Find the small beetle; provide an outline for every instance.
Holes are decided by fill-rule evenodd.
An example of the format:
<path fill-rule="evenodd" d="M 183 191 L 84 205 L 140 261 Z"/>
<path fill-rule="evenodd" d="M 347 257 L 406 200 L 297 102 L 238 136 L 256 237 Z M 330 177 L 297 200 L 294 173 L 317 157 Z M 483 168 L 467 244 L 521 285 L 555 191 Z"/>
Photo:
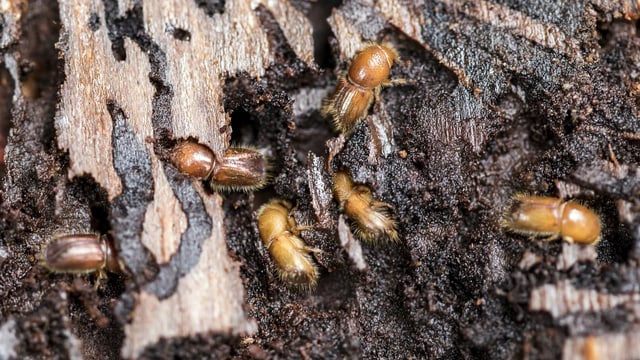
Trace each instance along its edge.
<path fill-rule="evenodd" d="M 98 272 L 99 279 L 105 277 L 105 271 L 116 273 L 124 273 L 124 268 L 117 256 L 116 250 L 112 241 L 107 235 L 103 235 L 87 233 L 88 234 L 69 234 L 56 236 L 47 244 L 42 256 L 42 265 L 51 271 L 57 272 L 76 273 Z"/>
<path fill-rule="evenodd" d="M 346 75 L 340 78 L 334 94 L 324 101 L 321 112 L 323 116 L 331 116 L 336 130 L 346 135 L 352 132 L 358 122 L 365 117 L 374 99 L 378 99 L 382 87 L 406 82 L 402 79 L 390 80 L 389 78 L 392 65 L 400 60 L 398 53 L 392 46 L 372 43 L 359 51 L 353 59 Z"/>
<path fill-rule="evenodd" d="M 364 241 L 369 243 L 373 243 L 389 241 L 395 242 L 400 239 L 397 232 L 397 222 L 391 205 L 380 201 L 374 198 L 370 188 L 364 185 L 358 184 L 354 184 L 349 174 L 345 171 L 337 171 L 334 176 L 334 196 L 339 204 L 340 208 L 352 222 L 352 228 L 355 234 Z"/>
<path fill-rule="evenodd" d="M 286 284 L 293 287 L 310 290 L 316 285 L 319 272 L 309 253 L 319 251 L 318 249 L 310 248 L 297 236 L 304 227 L 298 227 L 291 214 L 292 206 L 288 201 L 276 199 L 264 205 L 258 210 L 258 228 L 263 245 L 268 249 L 271 259 L 275 263 L 279 278 Z"/>
<path fill-rule="evenodd" d="M 216 162 L 215 155 L 209 147 L 199 143 L 188 141 L 184 141 L 175 146 L 171 154 L 171 162 L 179 171 L 187 175 L 203 180 L 208 179 L 213 171 Z"/>
<path fill-rule="evenodd" d="M 601 223 L 598 215 L 586 207 L 572 201 L 563 202 L 561 198 L 535 196 L 523 194 L 517 194 L 513 198 L 502 219 L 501 225 L 508 230 L 515 233 L 537 237 L 542 237 L 546 236 L 548 241 L 560 238 L 570 243 L 595 244 L 601 239 Z"/>
<path fill-rule="evenodd" d="M 213 190 L 228 191 L 251 191 L 260 189 L 268 183 L 268 162 L 264 155 L 255 149 L 239 147 L 231 147 L 226 150 L 222 159 L 216 159 L 215 155 L 209 147 L 199 143 L 188 141 L 184 141 L 175 146 L 171 155 L 171 162 L 179 171 L 187 175 L 209 181 Z"/>

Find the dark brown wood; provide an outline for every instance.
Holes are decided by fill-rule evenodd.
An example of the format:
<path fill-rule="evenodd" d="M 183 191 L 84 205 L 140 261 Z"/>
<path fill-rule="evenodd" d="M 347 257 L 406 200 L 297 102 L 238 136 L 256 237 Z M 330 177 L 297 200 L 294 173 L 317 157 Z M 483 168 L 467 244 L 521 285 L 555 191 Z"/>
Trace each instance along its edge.
<path fill-rule="evenodd" d="M 126 175 L 118 172 L 117 156 L 126 160 L 128 149 L 113 145 L 122 140 L 120 131 L 131 134 L 133 141 L 142 147 L 135 151 L 148 157 L 153 181 L 150 188 L 152 195 L 143 211 L 142 222 L 123 228 L 115 225 L 111 231 L 122 256 L 128 256 L 130 239 L 122 232 L 137 231 L 137 237 L 162 272 L 180 252 L 182 235 L 189 227 L 186 207 L 170 184 L 175 174 L 166 175 L 166 158 L 162 160 L 162 141 L 187 138 L 194 138 L 212 148 L 220 157 L 230 144 L 229 118 L 222 104 L 224 76 L 241 72 L 258 78 L 275 58 L 255 10 L 260 2 L 228 1 L 220 14 L 209 16 L 194 2 L 147 1 L 141 6 L 130 2 L 94 1 L 85 2 L 59 1 L 61 31 L 57 46 L 64 73 L 55 120 L 56 142 L 58 147 L 68 154 L 68 166 L 61 170 L 70 182 L 79 176 L 92 178 L 98 186 L 106 191 L 108 202 L 126 195 Z M 136 358 L 149 346 L 164 338 L 184 338 L 213 333 L 247 337 L 256 331 L 256 323 L 248 318 L 243 308 L 246 298 L 236 263 L 228 255 L 220 195 L 205 192 L 199 180 L 193 179 L 193 185 L 210 221 L 207 238 L 199 239 L 195 262 L 192 268 L 178 269 L 180 275 L 175 290 L 161 296 L 152 292 L 154 288 L 136 268 L 129 267 L 133 280 L 141 289 L 127 291 L 132 300 L 124 328 L 124 339 L 121 355 L 126 358 Z M 310 26 L 301 13 L 286 2 L 264 2 L 263 6 L 280 22 L 283 30 L 297 54 L 309 64 L 314 62 Z M 3 2 L 3 27 L 1 49 L 21 40 L 19 23 L 26 7 L 22 1 Z M 122 37 L 121 24 L 141 26 L 144 32 L 143 38 Z M 170 88 L 170 98 L 159 98 L 158 82 Z M 22 103 L 24 96 L 16 86 L 14 104 Z M 8 51 L 9 69 L 17 69 L 11 63 L 12 53 Z M 160 106 L 166 112 L 158 116 Z M 13 81 L 21 81 L 16 73 Z M 92 357 L 101 355 L 86 353 Z"/>
<path fill-rule="evenodd" d="M 223 1 L 32 1 L 0 1 L 0 96 L 0 129 L 11 118 L 0 202 L 0 357 L 171 358 L 224 357 L 287 358 L 561 358 L 572 359 L 639 358 L 640 209 L 638 57 L 638 1 L 578 1 L 566 6 L 547 1 L 343 1 L 339 6 L 322 1 L 227 0 Z M 503 232 L 499 224 L 504 210 L 516 192 L 576 199 L 600 214 L 603 240 L 595 247 L 541 241 Z M 350 136 L 337 136 L 319 113 L 323 98 L 332 93 L 356 51 L 369 42 L 390 42 L 403 59 L 391 69 L 391 78 L 408 82 L 384 89 Z M 273 182 L 264 192 L 218 195 L 202 181 L 183 176 L 168 163 L 172 146 L 186 139 L 202 142 L 220 157 L 231 143 L 254 146 L 274 158 Z M 304 241 L 318 251 L 310 254 L 320 270 L 317 289 L 311 293 L 289 291 L 278 279 L 255 226 L 255 210 L 272 196 L 290 201 Z M 37 263 L 42 248 L 55 233 L 110 233 L 129 277 L 111 276 L 94 289 L 94 276 L 51 273 Z M 343 168 L 373 191 L 375 197 L 393 206 L 398 218 L 399 244 L 369 246 L 354 237 L 331 194 L 332 174 Z M 332 68 L 317 69 L 314 51 L 323 57 L 316 60 Z"/>

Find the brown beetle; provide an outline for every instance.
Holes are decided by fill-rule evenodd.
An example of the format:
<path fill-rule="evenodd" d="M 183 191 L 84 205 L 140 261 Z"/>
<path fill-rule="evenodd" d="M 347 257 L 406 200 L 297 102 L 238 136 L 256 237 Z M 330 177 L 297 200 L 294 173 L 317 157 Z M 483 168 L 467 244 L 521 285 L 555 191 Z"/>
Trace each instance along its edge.
<path fill-rule="evenodd" d="M 269 171 L 269 162 L 262 153 L 255 149 L 240 147 L 231 147 L 226 150 L 222 159 L 217 159 L 211 148 L 196 142 L 184 141 L 174 147 L 171 156 L 171 162 L 179 171 L 187 175 L 208 181 L 213 189 L 219 191 L 251 191 L 260 189 L 268 183 Z"/>
<path fill-rule="evenodd" d="M 322 115 L 332 117 L 335 129 L 346 135 L 352 132 L 359 121 L 366 117 L 369 108 L 375 99 L 379 97 L 382 86 L 388 86 L 406 82 L 402 79 L 390 80 L 389 78 L 392 65 L 400 60 L 398 53 L 392 46 L 372 43 L 360 50 L 353 59 L 346 75 L 340 78 L 336 89 L 333 95 L 323 102 Z"/>
<path fill-rule="evenodd" d="M 216 160 L 215 154 L 213 152 L 210 148 L 200 143 L 188 141 L 184 141 L 176 145 L 173 149 L 171 155 L 171 162 L 179 171 L 187 175 L 203 180 L 208 179 L 213 171 Z"/>
<path fill-rule="evenodd" d="M 598 215 L 591 210 L 584 206 L 572 201 L 563 202 L 561 198 L 535 196 L 523 194 L 517 194 L 512 198 L 512 202 L 507 208 L 500 224 L 511 232 L 534 237 L 547 237 L 547 241 L 561 238 L 570 243 L 595 244 L 601 239 L 601 223 Z"/>
<path fill-rule="evenodd" d="M 51 271 L 57 272 L 78 273 L 98 272 L 99 277 L 105 277 L 105 271 L 116 273 L 124 273 L 124 268 L 117 256 L 117 252 L 111 239 L 106 235 L 88 233 L 84 234 L 68 234 L 55 236 L 46 246 L 42 255 L 42 265 Z"/>
<path fill-rule="evenodd" d="M 310 290 L 315 288 L 319 272 L 309 253 L 320 251 L 317 249 L 311 248 L 305 245 L 298 235 L 305 227 L 298 227 L 294 219 L 291 215 L 292 207 L 288 201 L 276 199 L 264 205 L 258 210 L 258 229 L 263 244 L 268 250 L 270 256 L 276 267 L 279 278 L 286 284 L 296 288 Z"/>
<path fill-rule="evenodd" d="M 340 208 L 352 222 L 352 228 L 354 233 L 365 242 L 374 243 L 390 241 L 394 242 L 399 240 L 397 229 L 397 222 L 391 205 L 380 201 L 374 198 L 371 189 L 365 185 L 358 184 L 354 184 L 349 174 L 345 171 L 337 171 L 334 176 L 334 196 L 339 204 Z"/>

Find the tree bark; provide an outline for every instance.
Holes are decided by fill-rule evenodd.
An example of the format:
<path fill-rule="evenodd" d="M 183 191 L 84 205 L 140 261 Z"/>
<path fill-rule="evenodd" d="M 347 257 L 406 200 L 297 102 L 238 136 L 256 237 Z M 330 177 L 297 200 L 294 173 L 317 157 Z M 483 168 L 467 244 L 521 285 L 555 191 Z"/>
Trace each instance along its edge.
<path fill-rule="evenodd" d="M 640 315 L 640 172 L 637 61 L 640 55 L 637 27 L 640 5 L 633 1 L 582 1 L 568 6 L 542 1 L 444 1 L 417 3 L 396 0 L 346 1 L 339 6 L 301 1 L 43 1 L 2 1 L 0 96 L 0 130 L 10 123 L 1 197 L 0 281 L 0 358 L 191 358 L 195 357 L 374 358 L 637 358 Z M 357 51 L 369 41 L 392 43 L 403 57 L 390 76 L 407 80 L 406 84 L 386 88 L 351 136 L 334 135 L 318 110 Z M 582 200 L 601 216 L 604 239 L 595 247 L 519 237 L 500 228 L 500 218 L 512 195 L 524 192 Z M 198 140 L 220 157 L 233 141 L 262 148 L 273 158 L 273 180 L 268 190 L 246 194 L 217 194 L 202 181 L 182 176 L 168 161 L 172 145 L 183 139 Z M 312 256 L 322 270 L 317 290 L 311 293 L 290 292 L 279 280 L 255 229 L 255 210 L 270 197 L 283 197 L 296 204 L 293 214 L 298 224 L 315 226 L 301 235 L 307 245 L 322 250 Z M 129 275 L 111 275 L 95 289 L 92 275 L 52 274 L 38 264 L 41 250 L 55 233 L 109 233 Z M 356 182 L 368 185 L 376 197 L 395 206 L 401 243 L 373 246 L 361 243 L 332 199 L 332 171 L 347 170 Z M 318 23 L 331 30 L 327 53 L 316 59 L 324 42 Z M 319 69 L 315 62 L 333 65 L 336 69 Z"/>

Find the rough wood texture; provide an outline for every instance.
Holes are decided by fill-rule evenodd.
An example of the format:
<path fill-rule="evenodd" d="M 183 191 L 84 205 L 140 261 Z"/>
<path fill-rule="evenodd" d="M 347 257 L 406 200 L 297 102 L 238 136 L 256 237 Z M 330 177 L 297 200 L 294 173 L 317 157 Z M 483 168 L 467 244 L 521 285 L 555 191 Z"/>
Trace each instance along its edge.
<path fill-rule="evenodd" d="M 638 346 L 640 257 L 640 121 L 638 1 L 464 1 L 345 0 L 341 5 L 319 1 L 97 1 L 85 2 L 32 0 L 27 9 L 21 1 L 2 1 L 0 94 L 8 94 L 11 103 L 0 107 L 0 116 L 12 116 L 0 207 L 0 357 L 175 358 L 224 357 L 283 358 L 390 358 L 569 359 L 640 358 Z M 267 190 L 250 194 L 213 194 L 200 182 L 182 177 L 166 161 L 167 150 L 180 138 L 195 137 L 219 153 L 232 141 L 262 148 L 274 158 L 273 183 Z M 384 88 L 378 101 L 350 137 L 336 136 L 318 110 L 357 50 L 368 41 L 391 42 L 403 58 L 392 70 L 392 77 L 408 79 L 408 84 Z M 572 197 L 594 209 L 603 219 L 603 239 L 596 248 L 528 239 L 503 232 L 499 220 L 513 193 Z M 284 197 L 296 205 L 293 215 L 299 224 L 315 225 L 301 234 L 306 244 L 322 251 L 312 254 L 322 272 L 315 293 L 296 293 L 281 285 L 255 229 L 255 210 L 271 197 Z M 112 276 L 96 291 L 90 277 L 48 273 L 37 265 L 37 253 L 53 232 L 91 230 L 112 233 L 131 277 Z M 331 173 L 342 168 L 397 210 L 400 243 L 374 247 L 361 243 L 351 232 L 331 195 Z M 332 30 L 330 38 L 311 37 Z"/>
<path fill-rule="evenodd" d="M 124 341 L 121 355 L 127 358 L 137 358 L 147 346 L 157 343 L 161 338 L 188 337 L 205 334 L 249 335 L 255 331 L 255 323 L 247 318 L 243 309 L 245 298 L 237 265 L 228 257 L 220 195 L 206 193 L 199 184 L 178 174 L 161 159 L 163 150 L 174 139 L 192 137 L 208 145 L 219 155 L 228 147 L 231 131 L 222 103 L 223 76 L 245 71 L 251 77 L 260 77 L 273 58 L 267 39 L 254 10 L 259 5 L 265 6 L 280 21 L 300 57 L 313 64 L 313 51 L 308 21 L 286 2 L 251 3 L 247 1 L 228 1 L 221 14 L 208 16 L 193 2 L 146 2 L 143 9 L 138 3 L 107 1 L 80 2 L 60 1 L 61 38 L 57 45 L 64 68 L 64 82 L 61 87 L 59 108 L 54 119 L 59 149 L 68 152 L 68 180 L 72 182 L 76 177 L 91 178 L 105 191 L 112 208 L 110 212 L 111 232 L 133 281 L 117 308 L 125 308 Z M 22 2 L 3 2 L 2 48 L 19 40 L 19 23 L 23 8 Z M 64 231 L 96 231 L 87 224 L 108 219 L 85 219 L 85 224 L 59 224 L 48 233 Z M 16 81 L 20 78 L 8 52 L 8 64 Z M 14 103 L 19 104 L 23 96 L 16 87 Z M 64 194 L 67 186 L 60 178 L 58 192 Z M 155 278 L 148 273 L 150 264 L 157 274 Z"/>
<path fill-rule="evenodd" d="M 114 225 L 113 235 L 138 284 L 147 287 L 133 294 L 135 307 L 128 316 L 122 355 L 128 358 L 138 357 L 143 349 L 162 338 L 185 337 L 208 333 L 249 335 L 255 331 L 255 325 L 247 319 L 242 308 L 245 298 L 237 268 L 227 255 L 220 196 L 199 191 L 197 199 L 179 199 L 174 192 L 186 190 L 171 183 L 175 174 L 166 175 L 162 163 L 154 153 L 154 145 L 146 139 L 181 138 L 193 137 L 210 146 L 219 157 L 228 146 L 231 132 L 222 103 L 222 75 L 244 72 L 253 77 L 262 75 L 265 67 L 273 60 L 266 37 L 252 8 L 257 5 L 244 1 L 228 1 L 221 15 L 208 16 L 192 2 L 147 1 L 142 9 L 136 4 L 118 3 L 118 14 L 113 14 L 114 8 L 105 9 L 102 2 L 80 3 L 60 1 L 63 41 L 59 46 L 64 58 L 66 79 L 61 92 L 61 105 L 56 121 L 59 147 L 70 152 L 69 178 L 88 173 L 107 190 L 109 201 L 119 196 L 123 191 L 114 153 L 130 151 L 131 144 L 112 148 L 113 112 L 107 106 L 115 103 L 138 142 L 144 145 L 151 167 L 153 196 L 145 210 L 140 236 L 120 236 L 119 230 L 129 234 L 132 223 L 123 228 Z M 285 2 L 270 2 L 265 4 L 283 24 L 300 56 L 308 62 L 313 61 L 309 27 L 307 21 Z M 133 264 L 128 257 L 129 241 L 140 241 L 152 254 L 160 269 L 158 279 L 146 285 L 139 274 L 145 269 Z M 205 238 L 191 242 L 197 248 L 182 256 L 177 253 L 185 249 L 187 225 L 194 226 L 193 219 L 188 219 L 184 212 L 205 210 L 211 221 L 203 222 Z M 145 38 L 132 41 L 126 36 L 120 49 L 110 40 L 117 27 L 142 26 Z M 205 208 L 194 206 L 193 201 L 204 203 Z M 173 269 L 163 276 L 165 266 Z M 134 166 L 123 170 L 136 170 L 140 164 Z M 172 256 L 183 260 L 172 263 Z M 129 200 L 123 206 L 134 207 Z M 131 186 L 140 186 L 134 179 Z"/>

